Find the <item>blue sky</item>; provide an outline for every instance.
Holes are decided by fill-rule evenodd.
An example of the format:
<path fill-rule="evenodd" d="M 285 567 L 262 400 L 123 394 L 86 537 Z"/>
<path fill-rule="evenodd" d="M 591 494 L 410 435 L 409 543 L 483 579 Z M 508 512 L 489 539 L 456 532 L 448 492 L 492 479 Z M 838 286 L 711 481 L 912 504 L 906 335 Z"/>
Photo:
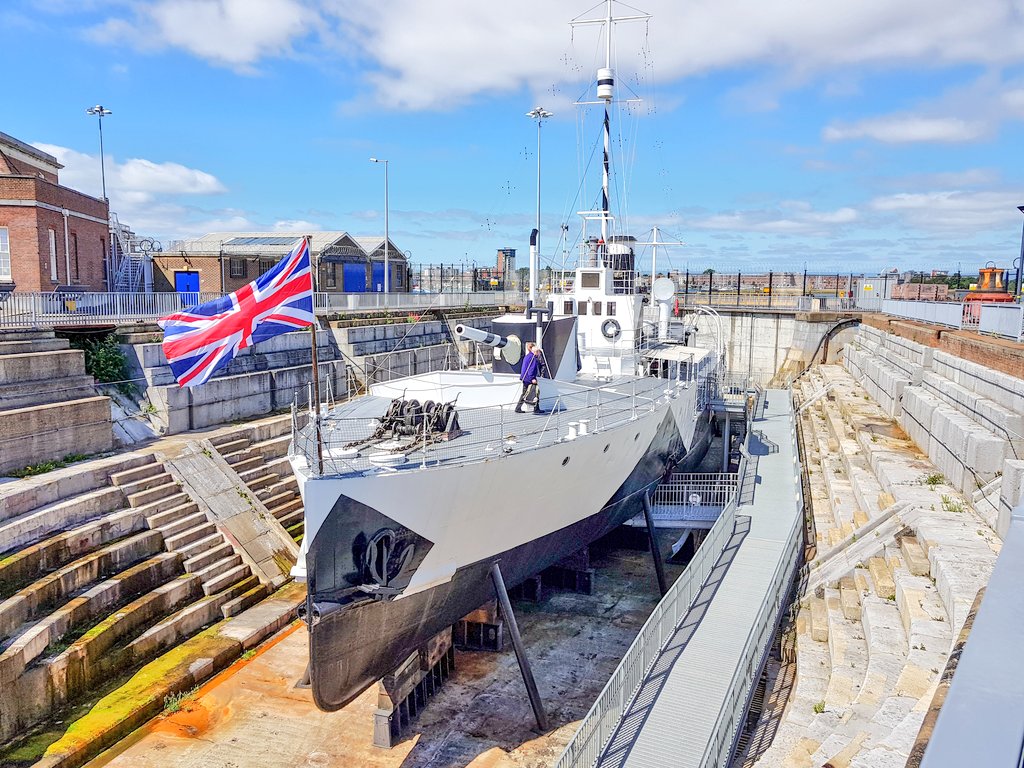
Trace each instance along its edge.
<path fill-rule="evenodd" d="M 561 264 L 560 226 L 568 222 L 570 246 L 579 236 L 578 211 L 596 204 L 597 176 L 590 176 L 580 198 L 580 168 L 597 139 L 598 114 L 580 117 L 572 101 L 587 93 L 603 42 L 596 27 L 569 29 L 570 18 L 589 15 L 586 3 L 524 0 L 512 5 L 454 0 L 6 0 L 0 8 L 0 70 L 6 74 L 0 130 L 55 153 L 64 164 L 63 182 L 99 194 L 97 124 L 84 110 L 97 102 L 114 111 L 104 124 L 109 198 L 123 221 L 165 242 L 223 229 L 343 229 L 359 236 L 383 233 L 383 169 L 368 157 L 390 160 L 390 227 L 393 240 L 417 261 L 491 263 L 498 247 L 526 249 L 535 214 L 536 127 L 524 113 L 539 103 L 556 114 L 543 128 L 542 248 L 546 262 Z M 624 230 L 646 240 L 652 227 L 685 244 L 664 251 L 677 268 L 733 270 L 935 268 L 972 270 L 990 259 L 1008 268 L 1020 252 L 1024 182 L 1024 4 L 1019 0 L 861 0 L 854 4 L 832 0 L 649 0 L 636 7 L 654 16 L 649 24 L 619 25 L 615 64 L 621 97 L 627 83 L 645 102 L 617 118 L 615 189 L 613 207 Z"/>

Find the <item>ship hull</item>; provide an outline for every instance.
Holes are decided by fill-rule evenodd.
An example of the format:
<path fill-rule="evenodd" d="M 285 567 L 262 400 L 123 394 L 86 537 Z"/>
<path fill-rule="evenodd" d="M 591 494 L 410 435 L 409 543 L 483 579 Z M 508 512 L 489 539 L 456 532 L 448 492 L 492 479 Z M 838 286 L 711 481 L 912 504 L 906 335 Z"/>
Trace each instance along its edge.
<path fill-rule="evenodd" d="M 397 666 L 426 641 L 496 595 L 489 573 L 493 564 L 498 562 L 507 585 L 514 585 L 598 539 L 642 511 L 642 495 L 655 486 L 668 471 L 693 469 L 703 459 L 711 435 L 707 416 L 698 417 L 688 440 L 684 440 L 671 409 L 667 407 L 646 451 L 614 493 L 595 511 L 562 528 L 459 567 L 446 581 L 393 599 L 374 599 L 359 595 L 339 599 L 338 592 L 317 588 L 317 573 L 337 586 L 336 574 L 328 574 L 322 565 L 311 568 L 307 611 L 311 616 L 309 641 L 311 686 L 316 705 L 325 711 L 340 709 Z M 330 567 L 338 571 L 338 552 L 330 553 Z M 316 539 L 307 558 L 317 561 Z M 417 557 L 421 557 L 425 542 L 420 542 Z M 317 603 L 326 599 L 345 603 Z"/>

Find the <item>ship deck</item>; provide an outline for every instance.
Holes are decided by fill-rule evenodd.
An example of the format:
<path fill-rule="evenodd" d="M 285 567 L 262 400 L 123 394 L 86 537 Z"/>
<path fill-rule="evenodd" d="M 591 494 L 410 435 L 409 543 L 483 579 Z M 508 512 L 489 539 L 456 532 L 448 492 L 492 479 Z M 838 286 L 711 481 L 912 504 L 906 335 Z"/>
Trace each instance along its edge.
<path fill-rule="evenodd" d="M 663 378 L 628 376 L 606 381 L 581 379 L 569 386 L 570 392 L 541 402 L 547 408 L 537 415 L 528 404 L 522 413 L 515 413 L 516 402 L 473 408 L 457 408 L 460 434 L 449 440 L 430 440 L 425 448 L 421 436 L 373 440 L 372 436 L 392 401 L 390 397 L 368 395 L 343 404 L 329 411 L 321 420 L 324 474 L 341 476 L 407 471 L 447 464 L 465 464 L 484 461 L 501 455 L 546 447 L 568 440 L 584 421 L 587 433 L 601 432 L 630 421 L 654 409 L 658 401 L 672 393 L 677 397 L 698 384 L 693 381 L 679 383 Z M 312 427 L 308 426 L 297 435 L 296 448 L 310 467 L 317 462 L 316 445 Z"/>

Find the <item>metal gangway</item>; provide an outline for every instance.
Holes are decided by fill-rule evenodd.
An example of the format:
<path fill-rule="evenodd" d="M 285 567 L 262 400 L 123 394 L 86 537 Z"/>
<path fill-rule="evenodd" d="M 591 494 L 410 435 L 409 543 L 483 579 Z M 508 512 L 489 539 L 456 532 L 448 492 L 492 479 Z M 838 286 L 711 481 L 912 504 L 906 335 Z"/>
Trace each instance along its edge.
<path fill-rule="evenodd" d="M 668 764 L 682 768 L 724 768 L 732 758 L 754 688 L 785 606 L 802 551 L 803 505 L 793 405 L 787 390 L 768 390 L 757 406 L 740 470 L 737 491 L 718 517 L 693 559 L 657 606 L 557 762 L 557 768 L 660 768 Z"/>

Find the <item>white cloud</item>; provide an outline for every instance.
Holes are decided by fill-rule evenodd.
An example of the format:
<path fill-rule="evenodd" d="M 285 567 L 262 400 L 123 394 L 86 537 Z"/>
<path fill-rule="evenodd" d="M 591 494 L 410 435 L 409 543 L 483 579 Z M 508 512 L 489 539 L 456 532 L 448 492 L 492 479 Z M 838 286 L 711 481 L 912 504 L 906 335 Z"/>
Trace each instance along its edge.
<path fill-rule="evenodd" d="M 714 214 L 691 221 L 690 226 L 699 229 L 783 235 L 818 235 L 835 234 L 837 226 L 851 224 L 859 218 L 855 208 L 843 207 L 829 211 L 815 211 L 810 203 L 802 201 L 785 201 L 775 210 L 753 210 Z"/>
<path fill-rule="evenodd" d="M 893 116 L 866 119 L 849 125 L 837 124 L 826 127 L 823 132 L 823 138 L 828 141 L 836 141 L 856 139 L 869 139 L 889 143 L 936 142 L 944 143 L 967 142 L 982 138 L 988 131 L 988 126 L 983 121 L 970 121 L 957 118 L 944 118 L 909 115 L 895 115 Z"/>
<path fill-rule="evenodd" d="M 1019 229 L 1018 195 L 1015 191 L 992 190 L 968 191 L 949 190 L 945 191 L 907 192 L 873 198 L 868 207 L 877 213 L 895 215 L 904 225 L 925 232 L 955 232 L 962 237 L 969 237 L 986 231 L 1009 232 Z"/>
<path fill-rule="evenodd" d="M 226 192 L 226 188 L 216 177 L 206 172 L 172 162 L 159 163 L 135 157 L 119 163 L 113 155 L 106 155 L 107 192 L 113 203 L 124 200 L 140 204 L 152 201 L 158 196 L 183 195 L 208 195 Z M 99 157 L 60 146 L 36 142 L 36 147 L 55 156 L 64 167 L 60 174 L 61 184 L 98 196 L 101 194 L 101 173 Z"/>
<path fill-rule="evenodd" d="M 271 230 L 279 232 L 314 232 L 319 231 L 323 228 L 318 224 L 304 220 L 298 219 L 293 220 L 278 220 L 272 225 Z"/>
<path fill-rule="evenodd" d="M 550 102 L 573 98 L 600 62 L 600 47 L 597 28 L 581 28 L 571 34 L 567 25 L 570 8 L 547 0 L 521 0 L 511 14 L 504 7 L 470 0 L 238 0 L 156 0 L 150 4 L 135 3 L 133 13 L 112 16 L 92 34 L 102 39 L 138 39 L 148 46 L 172 46 L 213 63 L 249 72 L 263 59 L 291 55 L 299 39 L 317 44 L 317 54 L 367 66 L 363 101 L 404 110 L 444 110 L 481 95 L 526 89 Z M 618 25 L 619 81 L 638 71 L 646 81 L 667 82 L 696 73 L 755 65 L 774 88 L 788 89 L 815 75 L 833 76 L 852 65 L 932 67 L 963 64 L 1002 65 L 1024 59 L 1019 9 L 1009 0 L 905 0 L 896 4 L 888 0 L 818 0 L 812 3 L 766 3 L 753 0 L 683 3 L 672 0 L 650 0 L 642 5 L 655 17 L 649 28 L 642 23 Z M 637 56 L 635 52 L 646 39 L 654 56 Z M 760 107 L 772 105 L 772 94 L 758 94 Z"/>
<path fill-rule="evenodd" d="M 290 55 L 294 41 L 310 33 L 320 23 L 316 11 L 300 0 L 158 0 L 150 4 L 136 6 L 133 19 L 112 18 L 90 31 L 91 37 L 102 42 L 136 41 L 150 50 L 155 45 L 179 48 L 199 58 L 244 72 L 251 72 L 255 63 L 265 58 Z"/>

